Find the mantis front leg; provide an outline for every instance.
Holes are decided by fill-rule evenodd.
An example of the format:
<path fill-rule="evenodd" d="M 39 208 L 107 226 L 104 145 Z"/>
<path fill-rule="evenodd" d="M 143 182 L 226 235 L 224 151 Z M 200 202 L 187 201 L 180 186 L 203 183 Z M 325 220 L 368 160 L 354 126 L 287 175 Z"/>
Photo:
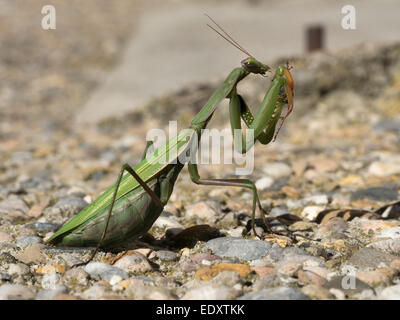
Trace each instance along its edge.
<path fill-rule="evenodd" d="M 280 128 L 280 127 L 274 136 L 276 125 L 281 115 L 283 104 L 289 103 L 289 109 L 283 120 L 288 116 L 293 108 L 293 81 L 287 68 L 279 67 L 275 74 L 274 79 L 261 104 L 261 105 L 254 117 L 249 108 L 242 97 L 238 95 L 235 87 L 229 95 L 230 103 L 230 118 L 232 133 L 235 138 L 235 131 L 239 129 L 243 136 L 244 132 L 241 125 L 241 119 L 244 121 L 248 128 L 254 130 L 254 134 L 252 139 L 247 137 L 240 139 L 243 141 L 240 146 L 236 138 L 234 141 L 235 148 L 238 152 L 245 153 L 251 148 L 256 140 L 263 144 L 267 144 L 273 139 L 275 140 Z"/>

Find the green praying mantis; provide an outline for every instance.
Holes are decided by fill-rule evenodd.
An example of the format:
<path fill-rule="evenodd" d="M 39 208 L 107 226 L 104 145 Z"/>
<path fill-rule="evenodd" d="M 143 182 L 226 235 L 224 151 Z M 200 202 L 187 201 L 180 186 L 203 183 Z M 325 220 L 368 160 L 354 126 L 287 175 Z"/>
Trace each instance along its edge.
<path fill-rule="evenodd" d="M 234 143 L 235 149 L 242 154 L 246 153 L 257 140 L 262 144 L 267 144 L 275 139 L 285 120 L 293 109 L 294 85 L 289 66 L 279 66 L 275 71 L 272 81 L 256 114 L 253 116 L 245 101 L 237 92 L 237 84 L 250 74 L 259 74 L 264 76 L 271 68 L 255 59 L 251 54 L 242 47 L 210 17 L 209 17 L 221 32 L 209 24 L 206 24 L 235 47 L 249 56 L 241 61 L 241 67 L 235 68 L 228 76 L 223 83 L 212 95 L 204 106 L 193 119 L 189 128 L 183 130 L 154 151 L 151 155 L 145 156 L 152 142 L 148 141 L 141 160 L 133 169 L 128 163 L 122 166 L 117 181 L 95 200 L 74 217 L 68 221 L 48 239 L 46 243 L 62 246 L 75 246 L 79 247 L 96 246 L 88 261 L 81 264 L 83 265 L 91 261 L 100 248 L 112 248 L 134 240 L 145 234 L 161 214 L 171 195 L 177 178 L 183 167 L 187 164 L 191 180 L 199 185 L 229 186 L 246 188 L 253 193 L 252 210 L 252 231 L 257 235 L 255 228 L 255 214 L 257 205 L 265 224 L 271 232 L 265 217 L 266 213 L 260 202 L 255 184 L 248 179 L 202 179 L 199 174 L 197 164 L 190 160 L 191 153 L 195 152 L 191 146 L 200 141 L 202 132 L 207 126 L 219 104 L 225 98 L 229 99 L 229 109 L 232 132 L 239 129 L 242 134 L 249 130 L 254 130 L 252 135 L 246 135 L 241 144 Z M 281 117 L 282 107 L 287 104 L 288 110 L 285 116 Z M 280 125 L 276 131 L 278 119 L 282 119 Z M 242 128 L 242 120 L 248 128 Z"/>

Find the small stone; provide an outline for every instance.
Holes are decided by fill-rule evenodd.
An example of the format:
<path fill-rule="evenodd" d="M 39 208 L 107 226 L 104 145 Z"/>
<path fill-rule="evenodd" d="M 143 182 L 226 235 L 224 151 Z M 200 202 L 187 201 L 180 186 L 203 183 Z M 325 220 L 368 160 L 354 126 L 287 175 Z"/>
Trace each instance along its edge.
<path fill-rule="evenodd" d="M 301 267 L 301 263 L 297 262 L 289 262 L 287 263 L 283 263 L 279 266 L 278 273 L 285 276 L 292 277 L 297 276 L 297 274 Z"/>
<path fill-rule="evenodd" d="M 372 287 L 382 286 L 386 286 L 390 284 L 390 278 L 385 274 L 381 272 L 375 271 L 363 271 L 356 274 L 356 277 L 362 281 L 366 283 Z"/>
<path fill-rule="evenodd" d="M 301 217 L 302 217 L 310 221 L 314 221 L 318 215 L 318 214 L 324 210 L 325 210 L 325 207 L 315 206 L 306 206 L 301 213 Z"/>
<path fill-rule="evenodd" d="M 76 267 L 78 268 L 73 268 L 66 271 L 64 275 L 64 279 L 71 282 L 83 285 L 87 285 L 89 275 L 87 272 L 86 273 L 82 267 Z"/>
<path fill-rule="evenodd" d="M 301 270 L 299 270 L 298 273 L 298 278 L 301 284 L 314 284 L 318 286 L 320 286 L 324 285 L 327 281 L 326 279 L 313 272 Z"/>
<path fill-rule="evenodd" d="M 119 280 L 125 279 L 129 278 L 126 272 L 115 266 L 112 266 L 105 263 L 99 262 L 93 262 L 88 264 L 84 267 L 84 271 L 88 273 L 92 278 L 98 279 L 100 278 L 109 282 L 113 277 L 113 276 L 117 276 L 121 278 Z M 116 282 L 115 277 L 114 277 L 114 282 L 115 280 Z"/>
<path fill-rule="evenodd" d="M 352 193 L 351 196 L 351 200 L 354 201 L 354 200 L 367 199 L 374 201 L 393 201 L 398 199 L 398 193 L 396 190 L 385 187 L 369 187 L 371 188 L 362 189 Z"/>
<path fill-rule="evenodd" d="M 25 235 L 17 237 L 16 241 L 18 246 L 22 248 L 25 248 L 29 246 L 33 246 L 34 245 L 42 242 L 42 240 L 40 237 L 32 235 Z"/>
<path fill-rule="evenodd" d="M 397 226 L 398 225 L 394 223 L 389 221 L 379 220 L 359 219 L 358 220 L 359 227 L 363 233 L 368 235 L 369 234 L 371 235 L 376 234 L 384 230 Z"/>
<path fill-rule="evenodd" d="M 305 231 L 314 229 L 317 225 L 314 223 L 309 222 L 305 221 L 297 221 L 289 226 L 289 230 L 292 231 Z"/>
<path fill-rule="evenodd" d="M 329 202 L 328 196 L 326 195 L 315 195 L 302 199 L 302 203 L 305 205 L 311 204 L 320 205 L 327 205 Z"/>
<path fill-rule="evenodd" d="M 391 262 L 397 258 L 396 256 L 386 253 L 381 252 L 371 248 L 361 248 L 352 255 L 347 262 L 349 264 L 362 269 L 372 268 L 375 269 L 380 267 L 389 266 Z"/>
<path fill-rule="evenodd" d="M 43 289 L 39 291 L 35 299 L 36 300 L 51 300 L 58 296 L 63 294 L 67 292 L 67 288 L 63 285 L 57 285 L 52 289 Z"/>
<path fill-rule="evenodd" d="M 324 156 L 317 156 L 309 160 L 309 166 L 313 167 L 317 173 L 322 174 L 320 173 L 332 172 L 336 171 L 339 167 L 339 163 L 335 160 Z"/>
<path fill-rule="evenodd" d="M 57 265 L 44 265 L 46 266 L 39 267 L 36 271 L 36 273 L 40 274 L 57 273 L 64 273 L 65 271 L 65 266 Z"/>
<path fill-rule="evenodd" d="M 400 237 L 400 227 L 394 227 L 392 228 L 386 229 L 381 232 L 374 237 L 376 238 L 382 238 L 399 239 Z"/>
<path fill-rule="evenodd" d="M 264 266 L 259 266 L 261 267 L 252 267 L 251 269 L 257 273 L 260 277 L 264 277 L 272 274 L 276 274 L 277 272 L 276 268 Z"/>
<path fill-rule="evenodd" d="M 371 164 L 368 169 L 368 173 L 373 176 L 383 177 L 395 175 L 400 174 L 400 163 L 393 162 L 395 163 L 387 162 L 376 161 L 372 163 Z"/>
<path fill-rule="evenodd" d="M 3 242 L 10 242 L 12 241 L 12 237 L 8 234 L 4 232 L 0 231 L 0 243 Z"/>
<path fill-rule="evenodd" d="M 400 259 L 395 259 L 390 263 L 390 267 L 395 269 L 400 272 Z"/>
<path fill-rule="evenodd" d="M 39 232 L 44 233 L 58 230 L 61 226 L 61 224 L 52 223 L 44 222 L 34 222 L 36 223 L 29 224 L 28 227 Z"/>
<path fill-rule="evenodd" d="M 92 300 L 97 300 L 101 298 L 110 294 L 110 289 L 107 287 L 101 284 L 95 284 L 86 290 L 81 294 L 82 298 Z"/>
<path fill-rule="evenodd" d="M 126 291 L 127 296 L 132 299 L 139 300 L 174 300 L 175 296 L 166 288 L 161 287 L 157 287 L 141 286 L 137 287 L 131 286 Z"/>
<path fill-rule="evenodd" d="M 254 260 L 259 259 L 268 254 L 268 253 L 272 246 L 269 242 L 263 242 L 265 241 L 247 239 L 226 237 L 209 240 L 206 244 L 206 247 L 212 251 L 212 252 L 221 257 L 235 257 L 239 259 L 248 260 Z"/>
<path fill-rule="evenodd" d="M 221 260 L 222 259 L 218 256 L 207 253 L 195 253 L 191 258 L 192 261 L 198 264 L 202 264 L 204 260 L 206 261 L 213 262 L 219 260 Z"/>
<path fill-rule="evenodd" d="M 385 300 L 400 300 L 400 284 L 396 284 L 398 285 L 389 286 L 382 290 L 378 297 L 379 298 Z"/>
<path fill-rule="evenodd" d="M 120 285 L 124 288 L 126 289 L 132 286 L 138 287 L 136 286 L 141 286 L 145 285 L 145 281 L 141 279 L 133 278 L 129 278 L 124 280 L 123 280 L 118 283 Z"/>
<path fill-rule="evenodd" d="M 207 266 L 200 267 L 196 272 L 196 278 L 204 281 L 208 281 L 213 278 L 219 273 L 223 271 L 232 271 L 237 273 L 241 276 L 243 277 L 247 275 L 252 272 L 248 265 L 243 264 L 229 263 L 221 263 L 219 264 L 211 267 Z"/>
<path fill-rule="evenodd" d="M 185 273 L 189 273 L 197 270 L 198 266 L 198 265 L 192 262 L 184 262 L 181 266 L 182 271 L 187 272 Z"/>
<path fill-rule="evenodd" d="M 20 263 L 16 263 L 18 264 L 10 264 L 8 270 L 8 274 L 13 275 L 25 275 L 30 273 L 30 271 L 29 267 L 24 264 Z"/>
<path fill-rule="evenodd" d="M 47 262 L 46 261 L 46 257 L 41 251 L 41 249 L 45 246 L 42 244 L 35 244 L 35 245 L 28 247 L 21 252 L 17 253 L 15 256 L 18 260 L 26 264 L 35 263 L 39 264 Z"/>
<path fill-rule="evenodd" d="M 17 299 L 24 300 L 31 300 L 35 298 L 35 294 L 33 291 L 26 287 L 22 285 L 16 284 L 5 284 L 0 286 L 0 300 L 13 300 Z"/>
<path fill-rule="evenodd" d="M 269 177 L 264 177 L 262 178 L 257 180 L 255 184 L 257 189 L 260 190 L 264 190 L 270 187 L 274 182 L 275 181 L 271 178 Z"/>
<path fill-rule="evenodd" d="M 396 238 L 398 239 L 389 239 L 377 241 L 371 243 L 367 245 L 367 247 L 372 248 L 390 253 L 396 254 L 400 254 L 400 238 Z"/>
<path fill-rule="evenodd" d="M 128 250 L 128 253 L 114 263 L 114 266 L 119 268 L 123 270 L 128 273 L 144 273 L 150 271 L 152 271 L 152 268 L 146 257 L 135 252 L 129 252 Z"/>
<path fill-rule="evenodd" d="M 23 200 L 14 195 L 13 195 L 8 198 L 0 202 L 0 214 L 17 215 L 24 216 L 29 210 L 29 208 Z"/>
<path fill-rule="evenodd" d="M 178 260 L 178 257 L 176 253 L 172 251 L 164 250 L 160 250 L 156 252 L 157 259 L 158 258 L 162 261 L 174 261 Z"/>
<path fill-rule="evenodd" d="M 230 300 L 235 298 L 241 293 L 234 289 L 229 287 L 212 284 L 208 284 L 203 286 L 196 288 L 188 290 L 185 294 L 180 300 Z"/>
<path fill-rule="evenodd" d="M 238 298 L 238 300 L 309 300 L 309 298 L 300 291 L 296 289 L 287 287 L 279 287 L 275 288 L 263 289 L 256 292 L 252 292 Z"/>
<path fill-rule="evenodd" d="M 305 286 L 300 290 L 305 294 L 305 295 L 312 299 L 323 300 L 332 299 L 333 295 L 329 292 L 329 290 L 321 286 L 314 284 L 309 284 Z"/>
<path fill-rule="evenodd" d="M 341 239 L 346 237 L 345 233 L 348 227 L 346 222 L 343 218 L 339 217 L 333 217 L 326 222 L 320 225 L 318 229 L 315 234 L 315 238 L 318 239 Z"/>
<path fill-rule="evenodd" d="M 198 217 L 206 220 L 215 218 L 218 214 L 218 212 L 211 203 L 212 202 L 203 202 L 196 203 L 188 206 L 186 212 L 186 217 Z"/>
<path fill-rule="evenodd" d="M 61 276 L 58 274 L 54 273 L 50 273 L 48 274 L 44 274 L 41 281 L 41 284 L 44 289 L 54 290 L 55 289 L 61 284 Z"/>
<path fill-rule="evenodd" d="M 74 215 L 78 213 L 88 205 L 88 203 L 81 198 L 79 197 L 73 196 L 69 196 L 71 197 L 67 197 L 60 200 L 53 206 L 52 211 L 55 214 L 65 214 L 69 216 L 70 216 Z"/>
<path fill-rule="evenodd" d="M 173 219 L 168 217 L 162 216 L 160 216 L 153 225 L 153 226 L 161 228 L 165 228 L 169 229 L 171 228 L 184 229 L 184 227 L 179 223 Z"/>
<path fill-rule="evenodd" d="M 211 281 L 213 283 L 220 286 L 233 287 L 238 284 L 240 284 L 241 279 L 239 274 L 237 272 L 231 271 L 221 271 L 218 275 L 214 277 Z"/>
<path fill-rule="evenodd" d="M 282 192 L 289 197 L 297 199 L 300 198 L 301 195 L 299 191 L 292 187 L 288 186 L 283 186 L 281 189 Z"/>
<path fill-rule="evenodd" d="M 269 163 L 263 168 L 263 172 L 269 176 L 273 178 L 278 178 L 285 177 L 291 175 L 292 171 L 292 169 L 285 163 L 280 162 L 276 162 L 274 163 Z"/>

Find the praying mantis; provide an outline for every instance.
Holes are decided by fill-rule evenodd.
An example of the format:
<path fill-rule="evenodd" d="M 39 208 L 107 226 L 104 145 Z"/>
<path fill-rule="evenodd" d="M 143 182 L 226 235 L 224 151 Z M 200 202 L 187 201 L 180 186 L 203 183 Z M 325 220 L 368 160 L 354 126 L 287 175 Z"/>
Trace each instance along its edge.
<path fill-rule="evenodd" d="M 145 234 L 161 214 L 171 195 L 177 178 L 183 167 L 187 164 L 190 177 L 194 183 L 200 185 L 229 186 L 246 188 L 253 193 L 252 208 L 252 231 L 257 235 L 255 228 L 255 213 L 258 206 L 264 223 L 271 232 L 265 217 L 266 213 L 261 204 L 255 184 L 250 179 L 204 179 L 200 177 L 197 164 L 190 160 L 190 154 L 195 151 L 191 146 L 200 141 L 202 132 L 207 126 L 219 104 L 225 98 L 229 99 L 229 110 L 232 133 L 237 129 L 243 133 L 247 130 L 254 130 L 251 139 L 243 139 L 241 145 L 234 143 L 235 150 L 243 154 L 251 148 L 257 140 L 262 144 L 268 144 L 275 139 L 285 120 L 293 109 L 294 91 L 294 82 L 288 65 L 276 67 L 271 83 L 257 112 L 254 117 L 245 101 L 237 92 L 237 84 L 250 74 L 264 75 L 272 70 L 269 66 L 262 63 L 241 46 L 211 18 L 207 15 L 220 31 L 209 24 L 206 24 L 230 43 L 248 56 L 241 61 L 241 66 L 234 69 L 194 118 L 188 128 L 184 129 L 157 149 L 151 155 L 145 156 L 152 143 L 148 141 L 141 160 L 133 169 L 128 163 L 122 166 L 117 181 L 95 200 L 74 217 L 68 221 L 48 239 L 46 243 L 61 246 L 75 246 L 79 247 L 96 246 L 89 260 L 79 265 L 83 265 L 91 261 L 100 248 L 112 248 L 134 240 Z M 283 108 L 287 104 L 289 109 L 276 130 Z M 242 128 L 242 120 L 248 128 Z"/>

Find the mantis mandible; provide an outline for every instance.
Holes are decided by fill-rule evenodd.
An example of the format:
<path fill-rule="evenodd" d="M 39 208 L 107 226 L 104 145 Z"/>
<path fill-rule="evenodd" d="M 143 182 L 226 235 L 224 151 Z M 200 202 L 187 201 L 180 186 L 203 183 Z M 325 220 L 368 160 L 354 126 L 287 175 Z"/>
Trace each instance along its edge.
<path fill-rule="evenodd" d="M 257 237 L 254 224 L 257 205 L 265 224 L 270 232 L 271 231 L 265 218 L 266 213 L 260 202 L 255 184 L 248 179 L 202 179 L 199 174 L 197 164 L 190 160 L 181 161 L 182 156 L 190 154 L 193 143 L 200 141 L 202 130 L 206 128 L 218 105 L 225 98 L 229 99 L 230 122 L 232 131 L 239 130 L 243 133 L 241 119 L 249 129 L 255 130 L 252 139 L 244 139 L 241 145 L 233 144 L 237 152 L 246 153 L 257 140 L 264 145 L 275 139 L 283 123 L 293 108 L 294 83 L 288 65 L 278 67 L 275 72 L 272 81 L 256 114 L 253 116 L 245 101 L 237 92 L 236 85 L 250 74 L 259 74 L 264 76 L 271 68 L 255 59 L 251 54 L 242 47 L 210 17 L 209 17 L 221 32 L 208 24 L 207 25 L 238 49 L 249 56 L 241 61 L 241 67 L 235 68 L 228 76 L 223 83 L 212 95 L 204 106 L 193 119 L 189 128 L 183 130 L 154 151 L 151 155 L 146 156 L 148 149 L 153 143 L 148 141 L 141 160 L 133 169 L 128 163 L 122 166 L 117 181 L 95 200 L 74 217 L 68 221 L 45 242 L 49 244 L 64 246 L 96 246 L 89 260 L 79 265 L 83 265 L 91 261 L 100 248 L 111 248 L 136 239 L 146 233 L 160 215 L 171 196 L 175 182 L 181 170 L 187 164 L 191 180 L 198 185 L 230 186 L 246 188 L 253 193 L 252 210 L 252 230 Z M 288 104 L 288 110 L 277 130 L 276 126 L 285 104 Z"/>

